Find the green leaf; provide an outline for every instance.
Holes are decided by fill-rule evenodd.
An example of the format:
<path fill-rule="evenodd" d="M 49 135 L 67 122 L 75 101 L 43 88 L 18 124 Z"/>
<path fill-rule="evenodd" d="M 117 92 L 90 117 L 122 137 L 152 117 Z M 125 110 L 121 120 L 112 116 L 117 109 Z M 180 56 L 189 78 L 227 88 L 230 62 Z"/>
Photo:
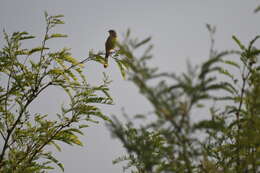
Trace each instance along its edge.
<path fill-rule="evenodd" d="M 137 48 L 145 44 L 151 40 L 151 37 L 149 37 L 143 40 L 137 44 L 136 43 L 135 48 Z"/>
<path fill-rule="evenodd" d="M 199 108 L 203 108 L 204 106 L 204 104 L 196 104 L 196 107 Z"/>
<path fill-rule="evenodd" d="M 82 146 L 83 146 L 83 143 L 80 141 L 76 135 L 71 135 L 70 138 L 71 142 L 77 145 Z"/>
<path fill-rule="evenodd" d="M 78 65 L 82 67 L 82 64 L 79 63 L 78 60 L 70 55 L 66 55 L 62 57 L 63 59 L 64 60 L 71 63 L 72 65 L 77 66 Z"/>
<path fill-rule="evenodd" d="M 234 79 L 234 76 L 226 69 L 224 69 L 220 68 L 219 71 L 220 73 L 225 75 L 231 78 L 232 79 Z"/>
<path fill-rule="evenodd" d="M 232 38 L 238 45 L 240 48 L 240 49 L 245 51 L 247 49 L 245 47 L 236 36 L 233 35 Z"/>
<path fill-rule="evenodd" d="M 41 47 L 37 47 L 35 48 L 34 48 L 29 51 L 29 55 L 33 54 L 34 53 L 39 52 L 43 50 L 47 50 L 50 48 L 43 47 L 45 48 Z"/>
<path fill-rule="evenodd" d="M 60 14 L 59 15 L 51 16 L 54 18 L 60 18 L 65 16 L 61 14 Z"/>
<path fill-rule="evenodd" d="M 55 158 L 50 154 L 48 154 L 46 155 L 45 153 L 46 159 L 50 160 L 58 166 L 59 166 L 59 167 L 64 173 L 64 167 L 62 163 L 61 163 Z"/>
<path fill-rule="evenodd" d="M 29 54 L 28 50 L 19 50 L 14 53 L 17 55 L 28 55 Z"/>
<path fill-rule="evenodd" d="M 127 29 L 126 38 L 129 38 L 130 34 L 131 33 L 129 28 Z"/>
<path fill-rule="evenodd" d="M 249 51 L 251 51 L 253 45 L 260 37 L 260 35 L 257 35 L 254 39 L 250 41 L 248 48 Z"/>
<path fill-rule="evenodd" d="M 48 15 L 47 11 L 44 11 L 44 15 L 46 19 L 48 16 Z"/>
<path fill-rule="evenodd" d="M 235 67 L 239 69 L 240 69 L 240 67 L 236 62 L 228 60 L 223 60 L 222 62 L 228 65 L 234 66 Z"/>
<path fill-rule="evenodd" d="M 256 9 L 255 7 L 254 13 L 256 13 L 260 11 L 260 5 L 258 6 L 257 7 Z"/>
<path fill-rule="evenodd" d="M 21 37 L 20 40 L 32 39 L 36 37 L 34 36 L 24 36 L 26 37 Z"/>
<path fill-rule="evenodd" d="M 54 34 L 49 35 L 51 36 L 47 36 L 47 39 L 56 38 L 65 38 L 69 36 L 65 34 L 56 33 Z"/>
<path fill-rule="evenodd" d="M 125 65 L 124 67 L 123 62 L 122 64 L 120 60 L 116 60 L 116 62 L 120 70 L 121 74 L 124 80 L 125 78 L 126 80 L 126 76 Z"/>
<path fill-rule="evenodd" d="M 106 63 L 105 58 L 104 58 L 101 56 L 97 54 L 91 54 L 94 58 L 91 59 L 102 64 L 105 64 Z"/>
<path fill-rule="evenodd" d="M 75 132 L 79 134 L 83 135 L 83 132 L 76 128 L 69 128 L 71 129 L 67 129 L 66 131 L 70 131 Z"/>
<path fill-rule="evenodd" d="M 81 128 L 85 128 L 89 127 L 89 125 L 83 124 L 84 125 L 79 125 L 80 130 Z"/>
<path fill-rule="evenodd" d="M 52 19 L 50 23 L 55 25 L 58 24 L 64 24 L 65 22 L 59 19 L 55 18 L 53 20 Z"/>
<path fill-rule="evenodd" d="M 207 129 L 220 130 L 224 128 L 223 122 L 221 121 L 205 120 L 204 120 L 200 121 L 201 122 L 195 124 L 193 128 L 196 129 Z"/>
<path fill-rule="evenodd" d="M 130 65 L 128 60 L 127 59 L 124 59 L 120 60 L 121 64 L 127 69 L 129 69 Z"/>
<path fill-rule="evenodd" d="M 50 144 L 54 145 L 55 148 L 59 151 L 61 151 L 61 147 L 53 141 L 51 141 Z"/>
<path fill-rule="evenodd" d="M 59 75 L 64 74 L 64 70 L 59 68 L 53 68 L 55 69 L 51 69 L 48 73 L 49 74 Z"/>

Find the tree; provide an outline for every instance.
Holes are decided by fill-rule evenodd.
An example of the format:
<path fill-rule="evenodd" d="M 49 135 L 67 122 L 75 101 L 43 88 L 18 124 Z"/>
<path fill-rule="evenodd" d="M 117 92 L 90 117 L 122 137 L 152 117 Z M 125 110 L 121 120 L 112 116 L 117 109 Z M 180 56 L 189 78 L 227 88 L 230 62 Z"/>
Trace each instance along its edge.
<path fill-rule="evenodd" d="M 132 173 L 140 173 L 185 172 L 189 173 L 198 172 L 213 173 L 224 172 L 232 173 L 253 172 L 255 173 L 260 171 L 260 138 L 260 65 L 256 63 L 260 50 L 254 46 L 260 36 L 255 36 L 246 47 L 236 36 L 233 36 L 234 43 L 238 45 L 239 50 L 225 51 L 219 52 L 214 49 L 214 41 L 213 36 L 216 28 L 206 25 L 211 35 L 211 47 L 209 59 L 200 66 L 194 67 L 188 64 L 188 72 L 178 76 L 172 73 L 165 72 L 161 73 L 157 67 L 153 68 L 148 65 L 151 58 L 150 52 L 153 46 L 149 45 L 140 58 L 133 56 L 134 51 L 149 41 L 150 38 L 137 42 L 129 37 L 130 31 L 121 46 L 121 53 L 128 57 L 126 61 L 129 67 L 128 79 L 136 85 L 142 95 L 151 103 L 153 110 L 148 114 L 140 114 L 130 117 L 125 113 L 123 113 L 126 118 L 126 123 L 122 122 L 118 118 L 114 117 L 112 123 L 107 124 L 113 136 L 119 139 L 122 143 L 128 154 L 115 159 L 114 164 L 123 161 L 128 161 L 124 169 L 132 168 Z M 193 120 L 196 115 L 195 109 L 202 109 L 208 114 L 207 118 L 196 122 Z M 142 123 L 138 126 L 134 123 L 140 119 L 149 119 L 148 123 Z M 212 107 L 208 103 L 214 103 Z M 259 6 L 255 11 L 259 11 Z M 156 120 L 150 120 L 151 117 Z"/>
<path fill-rule="evenodd" d="M 23 172 L 30 173 L 45 172 L 49 169 L 53 169 L 53 162 L 64 171 L 63 166 L 46 147 L 51 145 L 60 151 L 62 147 L 59 144 L 64 143 L 71 145 L 83 145 L 77 136 L 83 134 L 83 129 L 89 126 L 89 123 L 97 123 L 96 117 L 106 121 L 110 121 L 108 117 L 104 115 L 97 104 L 112 104 L 113 100 L 109 94 L 109 90 L 108 85 L 110 81 L 105 74 L 102 84 L 98 86 L 92 86 L 88 82 L 83 72 L 84 64 L 89 61 L 105 62 L 101 52 L 97 53 L 90 52 L 88 57 L 79 62 L 76 58 L 72 56 L 69 49 L 65 48 L 55 51 L 47 47 L 48 41 L 57 38 L 67 37 L 67 35 L 53 32 L 54 26 L 65 23 L 62 21 L 63 15 L 50 16 L 45 12 L 46 28 L 41 45 L 34 48 L 22 48 L 22 42 L 35 38 L 26 32 L 16 32 L 10 35 L 4 32 L 4 36 L 6 43 L 0 52 L 0 73 L 1 77 L 0 94 L 0 132 L 1 138 L 0 165 L 0 172 Z M 61 89 L 69 98 L 68 104 L 62 105 L 60 111 L 53 115 L 48 115 L 40 113 L 31 114 L 31 104 L 45 91 L 51 87 L 56 87 Z M 122 73 L 125 68 L 120 66 Z"/>

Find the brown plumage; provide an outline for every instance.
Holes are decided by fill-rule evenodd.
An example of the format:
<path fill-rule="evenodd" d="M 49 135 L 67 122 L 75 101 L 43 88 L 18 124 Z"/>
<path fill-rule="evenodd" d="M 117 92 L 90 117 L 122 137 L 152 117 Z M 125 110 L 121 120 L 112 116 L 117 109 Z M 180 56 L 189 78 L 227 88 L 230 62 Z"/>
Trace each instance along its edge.
<path fill-rule="evenodd" d="M 116 44 L 117 35 L 115 31 L 113 30 L 109 30 L 108 33 L 109 31 L 109 36 L 106 41 L 105 46 L 105 59 L 104 68 L 107 68 L 108 66 L 108 58 L 111 52 L 111 50 L 113 50 L 115 48 Z"/>

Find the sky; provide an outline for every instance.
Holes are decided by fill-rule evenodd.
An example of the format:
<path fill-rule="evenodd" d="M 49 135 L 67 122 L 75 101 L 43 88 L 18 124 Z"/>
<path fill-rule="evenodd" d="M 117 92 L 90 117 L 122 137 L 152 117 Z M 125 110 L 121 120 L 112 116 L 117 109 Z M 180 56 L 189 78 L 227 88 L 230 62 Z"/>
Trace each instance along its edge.
<path fill-rule="evenodd" d="M 208 58 L 210 41 L 208 32 L 205 26 L 208 23 L 217 27 L 217 31 L 215 35 L 216 41 L 215 46 L 217 50 L 237 49 L 237 46 L 232 39 L 232 35 L 236 35 L 242 42 L 246 44 L 260 32 L 259 14 L 252 13 L 255 7 L 260 4 L 258 0 L 220 0 L 216 1 L 204 0 L 183 1 L 173 0 L 133 0 L 129 1 L 125 0 L 41 0 L 0 0 L 0 30 L 4 29 L 9 33 L 17 31 L 25 31 L 40 37 L 36 42 L 26 43 L 30 47 L 35 47 L 35 44 L 40 44 L 40 39 L 44 32 L 45 25 L 44 20 L 44 11 L 46 11 L 51 15 L 61 14 L 66 15 L 64 19 L 66 24 L 57 27 L 56 32 L 67 34 L 68 38 L 50 42 L 49 46 L 56 49 L 66 47 L 70 48 L 74 57 L 87 57 L 89 50 L 100 51 L 104 51 L 104 43 L 108 35 L 107 31 L 110 29 L 115 29 L 119 36 L 119 40 L 122 40 L 122 35 L 126 32 L 128 28 L 132 30 L 132 36 L 140 39 L 151 36 L 154 47 L 153 51 L 154 59 L 150 62 L 152 66 L 157 66 L 163 71 L 167 71 L 179 73 L 186 71 L 186 63 L 188 59 L 193 64 L 199 64 Z M 65 165 L 65 173 L 76 172 L 93 172 L 98 173 L 105 172 L 122 173 L 122 165 L 113 165 L 112 160 L 124 154 L 124 150 L 121 144 L 118 140 L 112 139 L 108 130 L 101 121 L 99 125 L 93 125 L 85 130 L 85 136 L 80 137 L 86 145 L 83 147 L 73 147 L 64 145 L 62 152 L 55 152 L 55 156 Z M 94 84 L 100 84 L 103 71 L 107 73 L 113 81 L 110 87 L 112 95 L 116 105 L 102 107 L 105 113 L 109 115 L 117 115 L 120 119 L 122 107 L 130 115 L 147 112 L 151 109 L 150 105 L 139 93 L 136 87 L 128 81 L 122 79 L 119 70 L 112 61 L 108 69 L 104 69 L 100 64 L 94 63 L 87 64 L 85 70 L 89 83 Z M 53 114 L 59 110 L 59 105 L 66 102 L 66 98 L 62 92 L 53 88 L 40 96 L 39 100 L 32 106 L 32 111 Z M 3 48 L 3 35 L 1 32 L 0 37 L 0 47 Z M 61 172 L 58 168 L 54 172 Z"/>

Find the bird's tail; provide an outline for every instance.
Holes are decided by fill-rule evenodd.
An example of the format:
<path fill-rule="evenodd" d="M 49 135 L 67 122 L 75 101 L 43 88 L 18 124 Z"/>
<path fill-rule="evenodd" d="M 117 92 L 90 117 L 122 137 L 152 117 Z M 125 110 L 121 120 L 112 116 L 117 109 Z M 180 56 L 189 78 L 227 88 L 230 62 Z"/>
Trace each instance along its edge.
<path fill-rule="evenodd" d="M 107 68 L 108 66 L 108 59 L 109 53 L 107 52 L 106 51 L 105 58 L 104 68 Z"/>

